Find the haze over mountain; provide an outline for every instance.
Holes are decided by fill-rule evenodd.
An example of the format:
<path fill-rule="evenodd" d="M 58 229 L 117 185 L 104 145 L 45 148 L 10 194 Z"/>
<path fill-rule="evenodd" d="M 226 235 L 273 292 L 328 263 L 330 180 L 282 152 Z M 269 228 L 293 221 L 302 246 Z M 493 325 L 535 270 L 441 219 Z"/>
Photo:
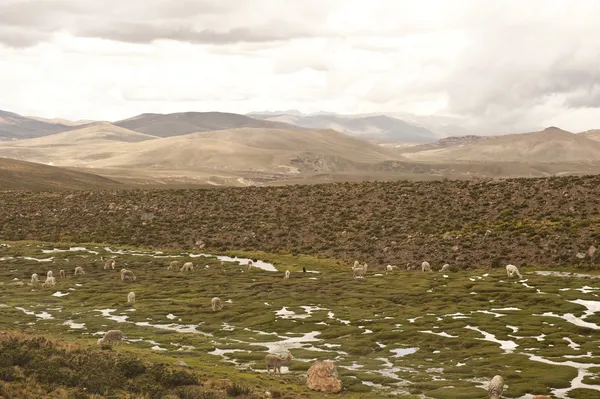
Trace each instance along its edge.
<path fill-rule="evenodd" d="M 302 115 L 301 113 L 292 111 L 292 113 L 250 113 L 249 116 L 275 122 L 280 122 L 313 129 L 331 129 L 363 139 L 368 140 L 391 142 L 430 142 L 435 140 L 439 137 L 433 132 L 421 126 L 403 121 L 403 120 L 380 114 L 370 115 L 340 115 L 324 113 L 309 115 Z"/>

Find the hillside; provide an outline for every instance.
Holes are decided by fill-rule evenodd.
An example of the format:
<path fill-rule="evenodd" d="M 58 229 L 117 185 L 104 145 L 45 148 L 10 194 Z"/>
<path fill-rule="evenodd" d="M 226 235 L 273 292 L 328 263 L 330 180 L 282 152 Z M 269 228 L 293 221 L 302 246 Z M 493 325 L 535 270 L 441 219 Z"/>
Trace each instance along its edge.
<path fill-rule="evenodd" d="M 108 188 L 116 188 L 121 186 L 120 182 L 103 177 L 97 175 L 50 166 L 4 158 L 0 158 L 0 190 L 22 190 L 43 191 L 50 190 L 72 190 Z"/>
<path fill-rule="evenodd" d="M 196 170 L 207 169 L 235 171 L 258 171 L 274 173 L 295 173 L 325 171 L 359 169 L 365 164 L 381 162 L 388 160 L 401 160 L 401 157 L 378 147 L 333 131 L 306 130 L 301 132 L 294 130 L 243 128 L 237 129 L 197 133 L 130 145 L 127 150 L 118 156 L 92 162 L 93 167 L 144 168 L 179 170 Z"/>
<path fill-rule="evenodd" d="M 93 168 L 94 172 L 114 176 L 109 170 L 118 170 L 125 174 L 135 173 L 139 179 L 141 173 L 161 179 L 176 180 L 182 177 L 196 179 L 196 183 L 239 184 L 240 179 L 277 180 L 291 176 L 304 178 L 318 173 L 368 171 L 376 169 L 379 164 L 393 162 L 401 164 L 381 166 L 387 171 L 405 171 L 402 156 L 380 147 L 331 130 L 304 130 L 245 128 L 196 133 L 166 138 L 155 138 L 108 124 L 100 124 L 92 127 L 66 132 L 40 139 L 17 141 L 0 146 L 0 155 L 17 159 L 24 159 L 60 166 Z"/>
<path fill-rule="evenodd" d="M 114 125 L 138 132 L 160 137 L 169 137 L 182 135 L 199 132 L 240 128 L 291 128 L 292 126 L 281 123 L 264 121 L 237 114 L 218 112 L 183 112 L 185 113 L 162 114 L 143 114 L 127 119 L 115 122 Z"/>
<path fill-rule="evenodd" d="M 20 115 L 15 113 L 0 110 L 0 140 L 14 140 L 41 137 L 70 129 L 72 127 L 58 123 L 47 122 L 26 117 Z"/>
<path fill-rule="evenodd" d="M 10 144 L 19 147 L 43 147 L 66 146 L 97 145 L 101 145 L 110 142 L 113 144 L 139 142 L 156 139 L 157 137 L 133 131 L 119 127 L 108 122 L 95 122 L 84 127 L 47 136 L 25 140 L 20 140 Z"/>
<path fill-rule="evenodd" d="M 314 129 L 331 129 L 366 140 L 390 142 L 429 142 L 434 141 L 437 137 L 433 132 L 423 127 L 403 121 L 403 120 L 384 115 L 349 116 L 332 114 L 300 115 L 296 113 L 288 114 L 275 114 L 270 113 L 266 114 L 252 113 L 250 116 L 276 122 L 292 124 L 300 127 Z"/>
<path fill-rule="evenodd" d="M 469 140 L 465 143 L 457 141 L 455 145 L 444 146 L 436 149 L 427 149 L 416 152 L 414 148 L 407 151 L 403 155 L 410 159 L 429 162 L 434 161 L 444 162 L 453 161 L 490 162 L 552 163 L 595 162 L 600 162 L 600 143 L 583 135 L 571 133 L 554 127 L 538 132 L 497 136 L 488 136 L 473 140 Z"/>
<path fill-rule="evenodd" d="M 592 260 L 578 258 L 577 253 L 585 253 L 591 245 L 600 246 L 600 210 L 596 200 L 600 195 L 600 176 L 534 179 L 510 179 L 499 181 L 463 181 L 371 183 L 348 183 L 275 187 L 224 188 L 190 190 L 120 190 L 92 196 L 84 192 L 51 195 L 8 192 L 0 193 L 0 221 L 0 238 L 5 240 L 34 239 L 52 242 L 100 242 L 162 248 L 190 249 L 198 239 L 206 243 L 206 249 L 221 252 L 231 250 L 302 253 L 342 259 L 349 265 L 356 259 L 367 262 L 375 270 L 388 264 L 417 265 L 427 259 L 435 268 L 447 262 L 462 268 L 498 267 L 510 263 L 523 267 L 538 265 L 545 267 L 590 266 Z M 592 262 L 600 263 L 600 253 Z"/>
<path fill-rule="evenodd" d="M 587 138 L 592 139 L 590 140 L 600 141 L 600 129 L 592 129 L 594 130 L 589 130 L 581 133 L 581 135 L 585 136 Z"/>

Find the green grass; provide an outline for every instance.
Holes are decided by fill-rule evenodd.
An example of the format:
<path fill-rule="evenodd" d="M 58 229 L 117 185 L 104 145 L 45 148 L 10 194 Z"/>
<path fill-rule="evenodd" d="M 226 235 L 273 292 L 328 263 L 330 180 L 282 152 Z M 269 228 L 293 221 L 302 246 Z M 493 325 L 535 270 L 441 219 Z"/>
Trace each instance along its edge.
<path fill-rule="evenodd" d="M 353 279 L 349 266 L 335 260 L 301 256 L 260 253 L 230 253 L 273 262 L 279 271 L 270 272 L 226 262 L 223 268 L 215 258 L 156 258 L 151 251 L 142 251 L 142 256 L 110 254 L 100 245 L 80 244 L 100 254 L 81 252 L 41 253 L 41 249 L 52 249 L 54 245 L 28 241 L 10 243 L 0 251 L 0 307 L 0 328 L 50 337 L 93 349 L 101 331 L 123 329 L 128 342 L 109 351 L 135 356 L 149 362 L 172 364 L 183 359 L 204 379 L 225 378 L 259 393 L 269 389 L 289 395 L 321 396 L 306 389 L 304 374 L 313 360 L 335 360 L 344 385 L 344 398 L 376 398 L 396 394 L 403 398 L 425 397 L 451 399 L 485 397 L 482 383 L 496 374 L 502 374 L 508 386 L 504 397 L 516 398 L 526 394 L 548 394 L 552 388 L 568 388 L 578 372 L 573 367 L 545 364 L 528 358 L 531 353 L 556 362 L 567 360 L 598 364 L 600 331 L 571 324 L 558 317 L 538 316 L 544 313 L 584 315 L 585 307 L 569 302 L 576 299 L 598 300 L 595 292 L 583 293 L 574 289 L 596 285 L 596 280 L 535 275 L 530 267 L 525 275 L 527 287 L 498 270 L 460 271 L 446 274 L 397 271 L 380 277 L 370 272 L 365 279 Z M 270 349 L 284 351 L 284 343 L 299 337 L 311 338 L 290 347 L 294 359 L 288 372 L 282 378 L 265 375 L 264 356 Z M 53 290 L 30 286 L 30 275 L 37 272 L 43 281 L 46 271 L 51 269 L 59 282 Z M 513 341 L 518 344 L 514 352 L 505 353 L 498 343 L 483 340 L 484 335 L 467 327 L 474 326 L 502 341 Z M 185 273 L 166 271 L 166 267 L 172 259 L 195 262 L 196 271 Z M 121 282 L 118 271 L 125 265 L 137 275 L 136 282 Z M 103 270 L 100 256 L 116 256 L 116 270 Z M 214 295 L 220 297 L 225 309 L 213 313 L 209 302 Z M 585 399 L 597 391 L 580 388 L 571 396 Z M 393 349 L 418 348 L 417 352 L 396 358 Z M 37 313 L 47 312 L 54 318 L 47 320 L 22 312 L 18 307 Z M 110 316 L 127 316 L 125 323 L 102 316 L 102 309 L 112 309 Z M 583 382 L 589 384 L 598 382 L 600 365 Z M 137 303 L 132 307 L 125 305 L 128 291 L 135 291 Z M 284 318 L 275 314 L 284 307 L 297 318 Z M 75 330 L 64 324 L 68 319 L 86 326 Z M 74 267 L 82 266 L 87 274 L 74 278 Z M 21 257 L 54 258 L 52 262 L 39 262 Z M 230 351 L 222 356 L 208 354 L 216 349 Z M 186 332 L 173 331 L 173 324 L 187 327 Z M 181 256 L 180 251 L 165 251 L 164 256 Z M 57 278 L 60 269 L 67 271 L 68 279 Z M 572 339 L 580 348 L 572 349 L 565 337 Z M 290 279 L 282 279 L 286 268 L 293 272 Z M 302 266 L 321 273 L 302 273 Z M 566 359 L 589 352 L 591 357 Z M 69 294 L 60 298 L 51 295 L 58 291 Z M 456 338 L 423 332 L 446 333 Z M 515 307 L 520 310 L 493 310 Z M 592 316 L 584 320 L 600 322 Z M 73 244 L 55 246 L 66 249 Z M 167 350 L 151 350 L 156 346 Z"/>

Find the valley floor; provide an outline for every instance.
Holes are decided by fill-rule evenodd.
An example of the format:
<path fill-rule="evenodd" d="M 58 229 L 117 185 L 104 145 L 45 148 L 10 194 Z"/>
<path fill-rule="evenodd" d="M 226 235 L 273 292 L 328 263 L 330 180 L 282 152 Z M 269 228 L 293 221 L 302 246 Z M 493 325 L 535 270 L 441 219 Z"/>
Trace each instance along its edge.
<path fill-rule="evenodd" d="M 182 359 L 205 379 L 225 378 L 252 389 L 256 398 L 265 397 L 268 390 L 275 397 L 322 397 L 305 387 L 305 373 L 314 360 L 335 360 L 344 387 L 343 398 L 378 398 L 390 396 L 405 398 L 466 399 L 486 396 L 485 385 L 494 374 L 502 374 L 507 385 L 504 398 L 530 398 L 532 394 L 546 394 L 556 398 L 591 399 L 600 396 L 600 323 L 599 274 L 562 274 L 528 269 L 523 279 L 508 279 L 503 269 L 491 269 L 425 273 L 418 271 L 369 272 L 365 279 L 353 279 L 350 265 L 340 266 L 337 261 L 301 256 L 240 253 L 241 259 L 217 257 L 178 251 L 155 252 L 141 249 L 89 244 L 53 244 L 20 241 L 0 243 L 0 329 L 45 336 L 95 349 L 97 340 L 106 330 L 121 329 L 127 341 L 108 352 L 135 355 L 149 361 L 171 364 Z M 266 375 L 264 360 L 266 353 L 284 353 L 289 350 L 294 360 L 281 377 Z M 30 284 L 31 273 L 37 273 L 42 281 L 50 269 L 58 279 L 54 289 Z M 167 271 L 167 266 L 173 260 L 194 262 L 194 272 Z M 135 272 L 135 282 L 122 282 L 118 275 L 122 266 Z M 224 309 L 213 313 L 210 303 L 214 296 L 220 296 Z M 101 257 L 116 259 L 116 269 L 104 270 Z M 244 256 L 263 260 L 249 271 Z M 132 290 L 136 295 L 136 305 L 127 306 L 126 296 Z M 85 276 L 72 276 L 76 266 L 84 267 Z M 67 271 L 67 278 L 58 278 L 60 269 Z M 291 278 L 283 279 L 285 270 L 291 270 Z"/>

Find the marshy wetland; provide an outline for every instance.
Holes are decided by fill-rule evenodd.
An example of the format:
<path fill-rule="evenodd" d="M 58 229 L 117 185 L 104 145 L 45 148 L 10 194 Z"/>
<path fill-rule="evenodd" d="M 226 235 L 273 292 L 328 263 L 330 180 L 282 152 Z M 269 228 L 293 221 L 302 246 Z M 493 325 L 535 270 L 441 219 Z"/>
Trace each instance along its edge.
<path fill-rule="evenodd" d="M 321 397 L 305 389 L 305 372 L 315 360 L 334 360 L 345 388 L 341 396 L 368 398 L 384 397 L 452 399 L 486 397 L 485 384 L 494 374 L 502 374 L 507 385 L 504 398 L 529 398 L 531 394 L 546 394 L 556 398 L 591 399 L 600 396 L 600 287 L 594 273 L 549 273 L 544 269 L 520 268 L 524 278 L 508 278 L 503 267 L 455 271 L 447 273 L 397 270 L 369 270 L 365 279 L 353 279 L 350 265 L 324 258 L 260 253 L 236 253 L 239 259 L 202 256 L 200 251 L 153 251 L 138 248 L 89 244 L 58 244 L 6 241 L 0 248 L 0 328 L 46 336 L 95 348 L 97 339 L 110 329 L 121 329 L 126 335 L 125 344 L 109 349 L 171 364 L 181 359 L 205 377 L 227 378 L 261 392 L 272 391 L 294 396 Z M 293 360 L 281 377 L 266 375 L 265 354 L 291 352 Z M 55 288 L 44 288 L 31 284 L 31 274 L 38 273 L 41 283 L 50 269 L 58 279 Z M 172 260 L 194 262 L 194 272 L 167 271 L 167 267 Z M 137 278 L 134 282 L 121 282 L 118 271 L 124 267 L 133 271 Z M 224 308 L 213 313 L 210 300 L 218 295 Z M 102 258 L 115 258 L 116 269 L 104 270 Z M 127 306 L 127 293 L 135 291 L 136 305 Z M 84 267 L 85 276 L 72 275 L 76 266 Z M 247 269 L 246 258 L 261 266 Z M 59 270 L 65 270 L 68 278 L 58 278 Z M 284 279 L 284 271 L 291 270 L 291 278 Z"/>

